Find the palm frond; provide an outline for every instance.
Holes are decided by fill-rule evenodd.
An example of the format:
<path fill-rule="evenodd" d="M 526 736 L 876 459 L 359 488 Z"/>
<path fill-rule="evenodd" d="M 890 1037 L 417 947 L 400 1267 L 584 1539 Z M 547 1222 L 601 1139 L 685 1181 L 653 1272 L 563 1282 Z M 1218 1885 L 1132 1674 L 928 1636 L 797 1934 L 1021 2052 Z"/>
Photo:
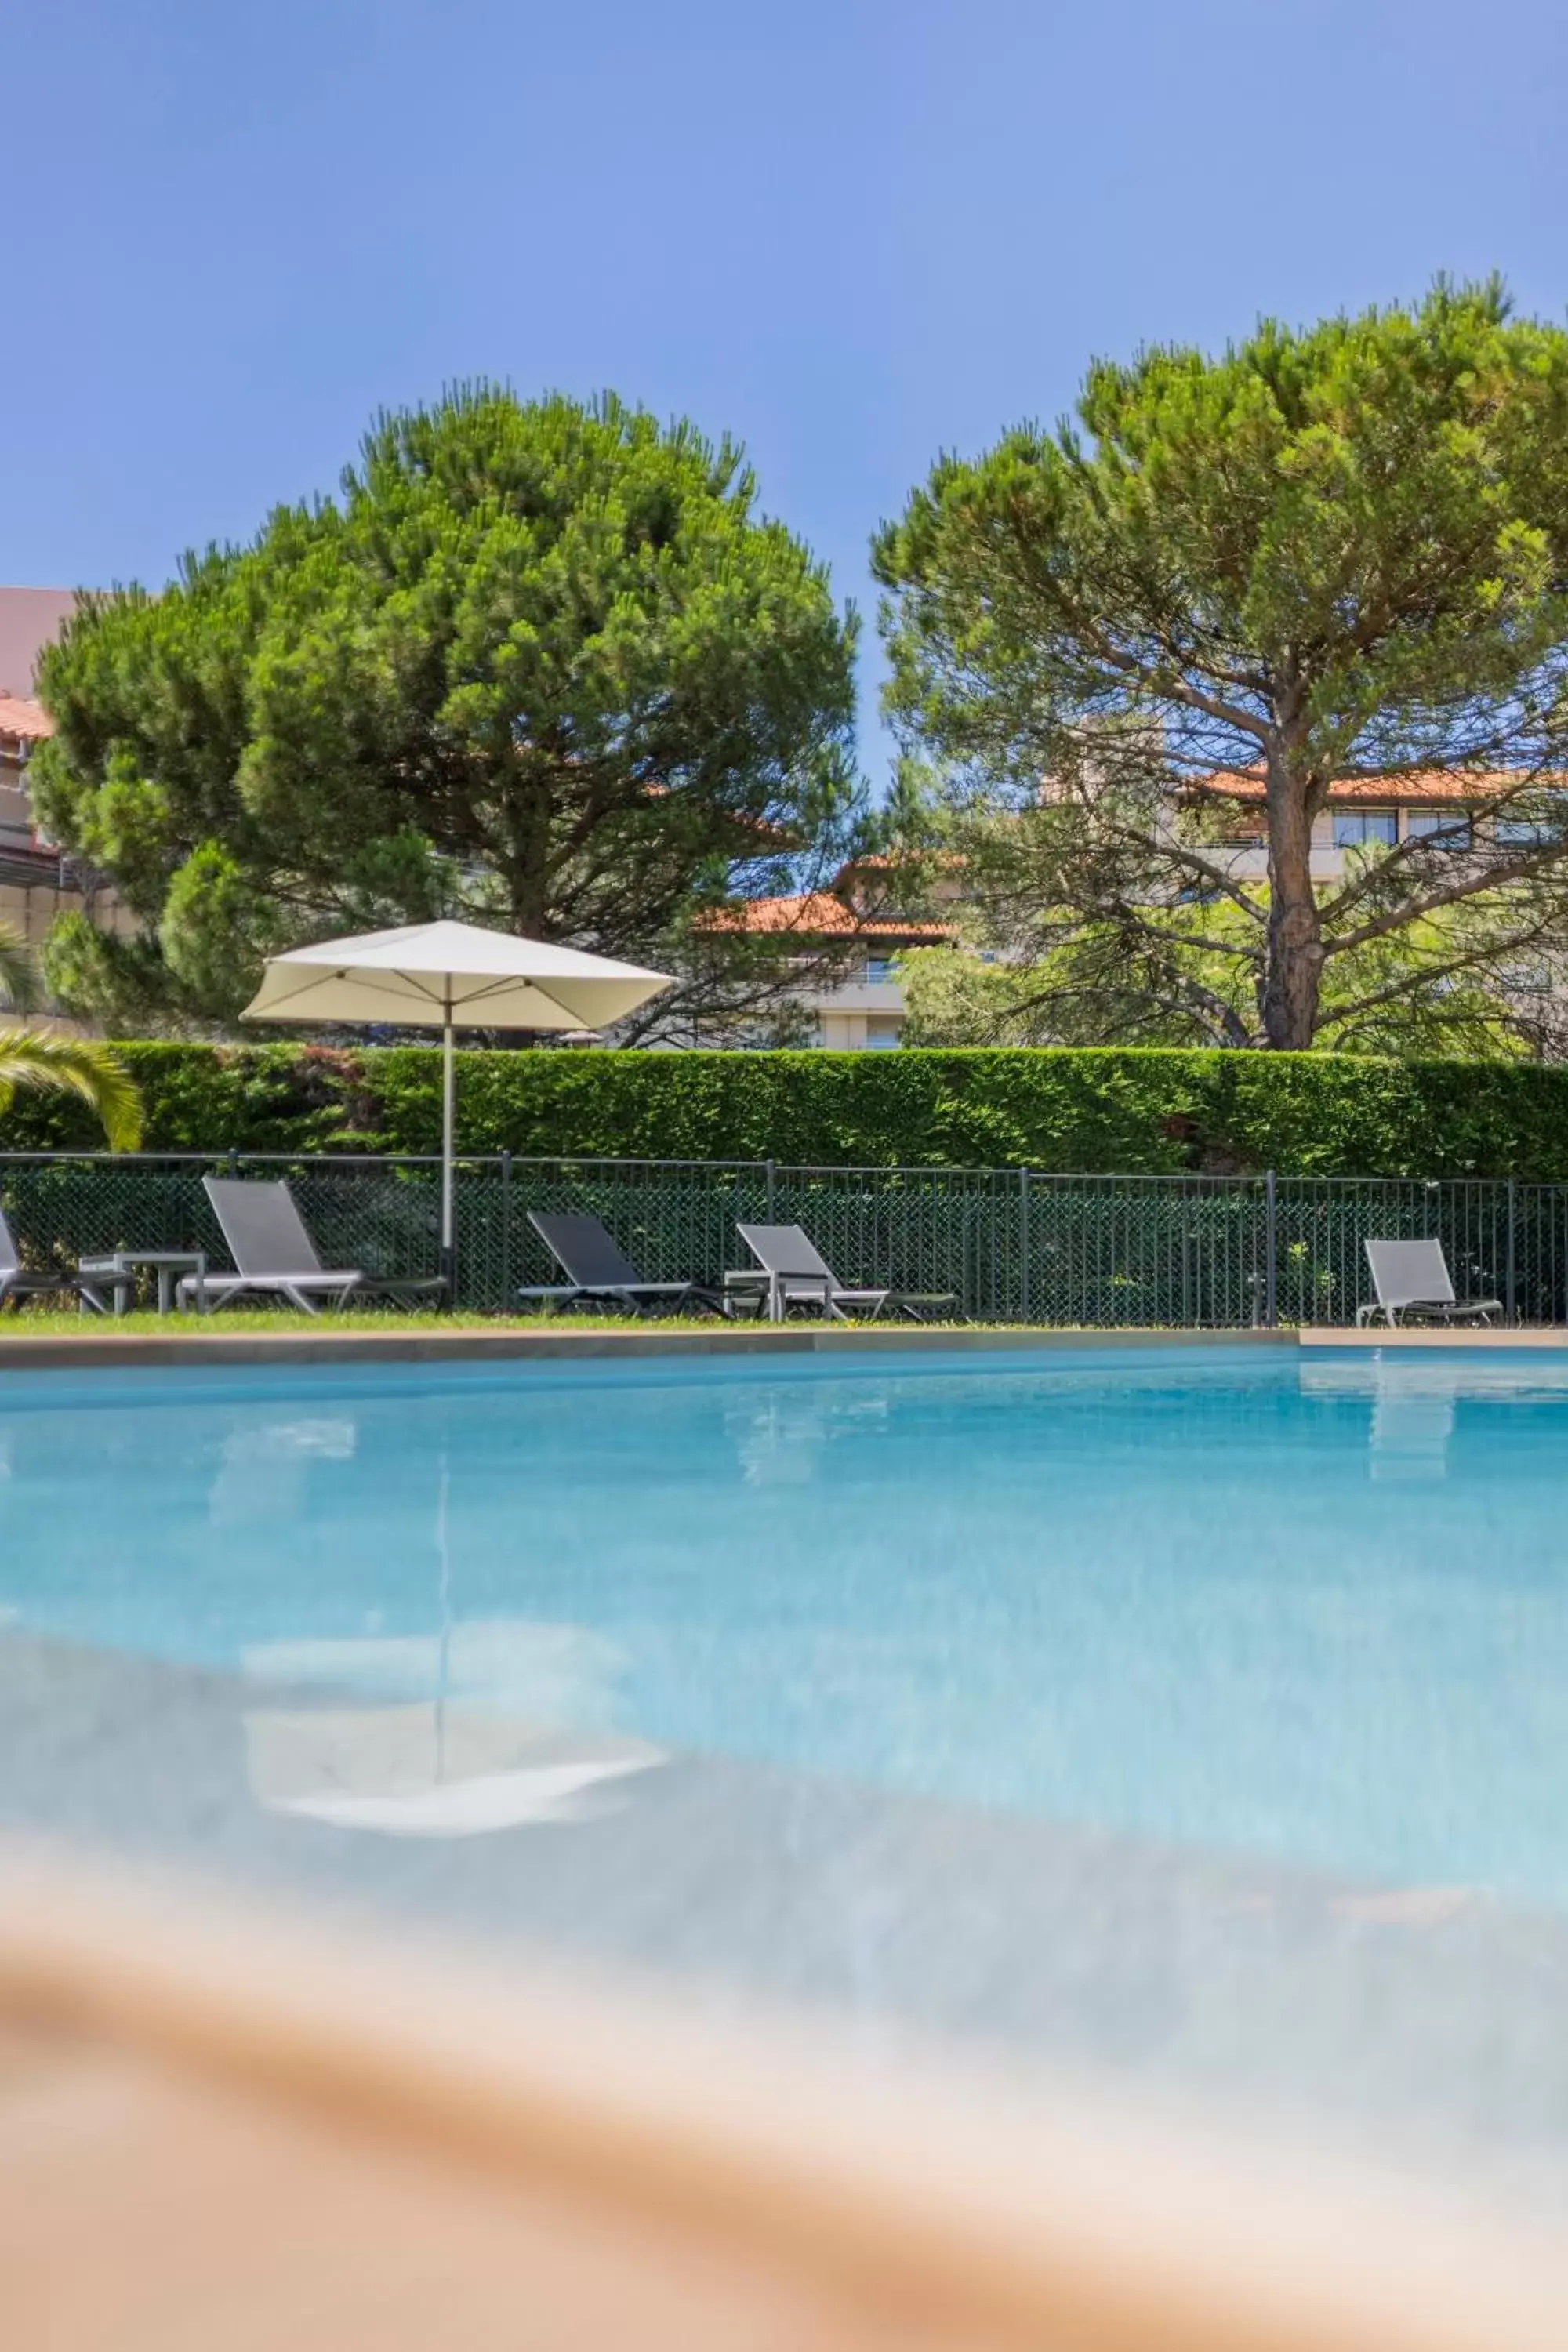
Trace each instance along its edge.
<path fill-rule="evenodd" d="M 143 1108 L 140 1088 L 110 1050 L 98 1042 L 17 1029 L 0 1029 L 0 1118 L 17 1091 L 26 1088 L 74 1093 L 89 1106 L 100 1122 L 111 1150 L 134 1150 L 142 1138 Z"/>
<path fill-rule="evenodd" d="M 0 924 L 0 1001 L 23 1013 L 34 1009 L 38 1001 L 39 990 L 37 968 L 31 950 L 20 932 L 7 925 Z"/>

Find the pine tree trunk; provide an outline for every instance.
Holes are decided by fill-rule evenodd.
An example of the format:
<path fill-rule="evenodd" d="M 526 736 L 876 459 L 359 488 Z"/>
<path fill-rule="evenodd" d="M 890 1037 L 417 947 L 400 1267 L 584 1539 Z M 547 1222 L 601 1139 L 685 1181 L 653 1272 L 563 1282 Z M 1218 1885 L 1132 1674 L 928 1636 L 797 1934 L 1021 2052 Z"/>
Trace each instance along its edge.
<path fill-rule="evenodd" d="M 532 939 L 545 938 L 550 884 L 548 862 L 549 834 L 548 829 L 549 807 L 529 812 L 532 822 L 514 828 L 512 854 L 507 866 L 509 909 L 511 927 L 517 934 Z"/>
<path fill-rule="evenodd" d="M 1317 1024 L 1323 958 L 1321 926 L 1310 872 L 1311 799 L 1308 780 L 1293 774 L 1284 763 L 1270 760 L 1268 779 L 1269 890 L 1268 959 L 1260 1007 L 1264 1043 L 1274 1050 L 1306 1050 L 1311 1045 Z"/>

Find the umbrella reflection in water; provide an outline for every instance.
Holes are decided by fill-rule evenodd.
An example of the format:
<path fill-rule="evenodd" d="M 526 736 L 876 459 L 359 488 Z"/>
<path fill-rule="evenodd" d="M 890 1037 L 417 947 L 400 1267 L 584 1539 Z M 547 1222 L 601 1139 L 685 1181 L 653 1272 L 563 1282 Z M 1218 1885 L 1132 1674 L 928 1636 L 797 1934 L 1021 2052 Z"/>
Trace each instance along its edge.
<path fill-rule="evenodd" d="M 249 1780 L 255 1797 L 267 1809 L 331 1826 L 413 1838 L 461 1838 L 526 1825 L 595 1818 L 616 1806 L 616 1785 L 664 1761 L 662 1750 L 633 1738 L 570 1727 L 607 1711 L 608 1685 L 621 1660 L 613 1646 L 583 1628 L 509 1621 L 457 1625 L 452 1612 L 448 1514 L 450 1465 L 442 1452 L 436 1526 L 441 1620 L 438 1637 L 276 1643 L 247 1651 L 244 1669 L 252 1679 L 290 1685 L 317 1685 L 345 1693 L 368 1685 L 381 1702 L 250 1709 L 245 1717 Z"/>

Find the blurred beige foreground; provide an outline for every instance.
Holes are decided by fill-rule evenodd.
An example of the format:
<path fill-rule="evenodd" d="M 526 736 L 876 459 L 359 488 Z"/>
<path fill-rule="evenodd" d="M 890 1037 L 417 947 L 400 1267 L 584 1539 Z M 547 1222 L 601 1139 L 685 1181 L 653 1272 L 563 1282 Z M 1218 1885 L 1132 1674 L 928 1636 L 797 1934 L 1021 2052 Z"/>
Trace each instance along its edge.
<path fill-rule="evenodd" d="M 1568 2253 L 1358 2176 L 1306 2171 L 1259 2151 L 1190 2141 L 1084 2100 L 930 2067 L 870 2078 L 830 2032 L 776 2023 L 722 2031 L 637 1991 L 367 1934 L 361 1940 L 189 1887 L 156 1886 L 37 1850 L 0 1846 L 0 2339 L 6 2352 L 773 2352 L 796 2347 L 945 2352 L 1029 2346 L 1080 2352 L 1533 2352 L 1568 2343 Z"/>

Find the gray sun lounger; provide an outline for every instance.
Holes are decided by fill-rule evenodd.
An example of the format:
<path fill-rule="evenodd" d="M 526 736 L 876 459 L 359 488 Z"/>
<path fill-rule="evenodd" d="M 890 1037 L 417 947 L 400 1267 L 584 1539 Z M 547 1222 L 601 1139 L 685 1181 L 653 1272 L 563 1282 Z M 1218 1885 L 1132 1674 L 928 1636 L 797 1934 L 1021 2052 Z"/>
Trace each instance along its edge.
<path fill-rule="evenodd" d="M 528 1212 L 528 1220 L 569 1278 L 564 1285 L 527 1286 L 516 1293 L 520 1299 L 564 1307 L 579 1301 L 618 1305 L 640 1313 L 659 1309 L 673 1313 L 694 1302 L 719 1310 L 720 1300 L 712 1290 L 691 1281 L 657 1282 L 643 1278 L 598 1218 L 590 1214 Z"/>
<path fill-rule="evenodd" d="M 278 1297 L 307 1314 L 318 1314 L 329 1301 L 341 1308 L 352 1299 L 376 1297 L 395 1302 L 437 1299 L 446 1294 L 441 1276 L 407 1279 L 370 1275 L 362 1269 L 324 1268 L 286 1181 L 258 1181 L 206 1177 L 202 1181 L 237 1271 L 184 1277 L 179 1286 L 179 1302 L 218 1308 L 244 1297 Z"/>
<path fill-rule="evenodd" d="M 725 1275 L 726 1304 L 731 1307 L 750 1303 L 773 1321 L 783 1321 L 792 1306 L 816 1306 L 826 1318 L 847 1319 L 848 1309 L 860 1308 L 875 1318 L 887 1308 L 919 1321 L 955 1309 L 956 1295 L 900 1292 L 888 1287 L 854 1287 L 842 1285 L 800 1226 L 740 1223 L 736 1229 L 758 1263 L 758 1269 Z"/>
<path fill-rule="evenodd" d="M 88 1264 L 72 1268 L 32 1269 L 25 1266 L 4 1211 L 0 1207 L 0 1309 L 9 1302 L 42 1297 L 73 1297 L 83 1309 L 104 1315 L 110 1310 L 104 1294 L 133 1287 L 135 1276 L 110 1266 Z"/>
<path fill-rule="evenodd" d="M 1392 1327 L 1403 1313 L 1414 1312 L 1448 1321 L 1472 1318 L 1487 1323 L 1506 1310 L 1498 1299 L 1458 1299 L 1439 1240 L 1430 1238 L 1418 1240 L 1366 1240 L 1364 1245 L 1377 1297 L 1357 1308 L 1357 1326 L 1365 1325 L 1381 1312 Z"/>

